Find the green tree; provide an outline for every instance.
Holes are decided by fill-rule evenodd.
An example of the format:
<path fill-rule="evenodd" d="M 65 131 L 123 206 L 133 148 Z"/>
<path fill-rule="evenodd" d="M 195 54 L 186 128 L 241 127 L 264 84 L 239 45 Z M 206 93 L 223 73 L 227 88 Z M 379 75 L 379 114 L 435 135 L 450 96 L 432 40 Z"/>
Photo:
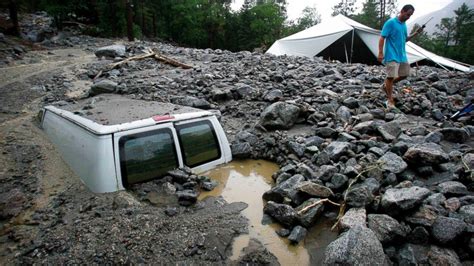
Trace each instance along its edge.
<path fill-rule="evenodd" d="M 355 4 L 356 0 L 342 0 L 337 4 L 332 7 L 332 9 L 333 11 L 331 15 L 334 16 L 341 14 L 347 17 L 351 17 L 354 15 L 355 9 Z"/>
<path fill-rule="evenodd" d="M 353 16 L 353 19 L 360 23 L 361 23 L 369 27 L 376 29 L 378 29 L 380 24 L 379 25 L 378 15 L 379 13 L 377 8 L 378 6 L 378 0 L 365 0 L 367 1 L 363 3 L 363 7 L 361 11 L 361 12 Z"/>
<path fill-rule="evenodd" d="M 420 33 L 413 39 L 411 41 L 420 46 L 428 50 L 433 51 L 436 49 L 434 41 L 425 31 L 423 31 Z M 416 24 L 415 24 L 410 33 L 410 35 L 414 34 L 421 26 L 422 25 Z"/>
<path fill-rule="evenodd" d="M 285 31 L 283 35 L 287 36 L 292 34 L 303 30 L 313 26 L 321 22 L 321 15 L 320 15 L 315 7 L 305 7 L 302 12 L 302 16 L 297 19 L 296 23 L 292 21 L 290 21 L 284 31 Z"/>

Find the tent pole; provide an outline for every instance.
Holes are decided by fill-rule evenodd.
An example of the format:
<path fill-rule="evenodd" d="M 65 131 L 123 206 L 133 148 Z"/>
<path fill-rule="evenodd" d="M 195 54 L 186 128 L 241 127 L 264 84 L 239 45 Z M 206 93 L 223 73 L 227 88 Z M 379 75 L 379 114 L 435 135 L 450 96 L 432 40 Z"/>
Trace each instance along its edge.
<path fill-rule="evenodd" d="M 353 47 L 354 39 L 355 29 L 353 27 L 352 34 L 351 47 L 350 60 L 350 64 L 352 64 Z"/>
<path fill-rule="evenodd" d="M 349 63 L 348 55 L 347 50 L 346 44 L 344 41 L 345 55 L 346 59 L 346 63 Z"/>

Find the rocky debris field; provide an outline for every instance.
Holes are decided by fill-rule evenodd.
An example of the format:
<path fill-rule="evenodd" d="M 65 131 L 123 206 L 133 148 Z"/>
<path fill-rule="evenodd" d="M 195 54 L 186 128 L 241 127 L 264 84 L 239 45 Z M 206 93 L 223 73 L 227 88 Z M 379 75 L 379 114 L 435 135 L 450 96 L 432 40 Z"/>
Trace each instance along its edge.
<path fill-rule="evenodd" d="M 268 159 L 277 163 L 282 167 L 274 176 L 275 186 L 262 196 L 267 202 L 263 212 L 285 228 L 277 233 L 295 243 L 303 241 L 307 230 L 329 211 L 340 210 L 335 228 L 341 235 L 326 248 L 324 264 L 471 264 L 474 259 L 474 156 L 472 115 L 452 122 L 449 117 L 474 98 L 474 75 L 425 66 L 414 69 L 411 76 L 396 86 L 397 111 L 384 108 L 385 95 L 381 88 L 384 77 L 384 67 L 328 62 L 318 58 L 280 57 L 258 53 L 184 48 L 162 43 L 134 42 L 105 47 L 89 46 L 81 52 L 97 55 L 66 71 L 57 69 L 37 78 L 11 84 L 12 89 L 41 86 L 35 98 L 39 101 L 2 99 L 3 124 L 8 123 L 22 114 L 17 106 L 29 104 L 32 111 L 52 103 L 66 105 L 80 99 L 99 96 L 80 112 L 86 113 L 100 103 L 101 93 L 124 94 L 136 99 L 170 102 L 197 108 L 219 110 L 221 122 L 231 142 L 234 158 Z M 4 157 L 11 158 L 11 171 L 2 172 L 2 189 L 0 200 L 3 221 L 2 256 L 15 263 L 152 263 L 205 263 L 228 264 L 233 237 L 246 231 L 245 219 L 238 213 L 247 206 L 240 204 L 228 204 L 217 198 L 196 202 L 200 188 L 212 189 L 213 181 L 187 173 L 185 169 L 177 170 L 164 179 L 142 184 L 129 191 L 104 195 L 93 195 L 70 177 L 43 208 L 30 208 L 27 204 L 45 192 L 35 188 L 46 173 L 42 173 L 43 161 L 40 147 L 22 147 L 13 133 L 9 138 L 2 138 Z M 112 69 L 111 64 L 146 52 L 150 48 L 155 48 L 164 55 L 193 67 L 183 69 L 148 58 L 128 61 Z M 258 243 L 252 242 L 253 250 L 241 258 L 240 263 L 276 264 L 275 258 Z M 77 49 L 88 45 L 89 39 L 78 37 Z M 18 222 L 20 210 L 29 210 L 32 214 Z M 3 105 L 8 100 L 17 104 Z M 27 53 L 25 58 L 36 57 Z"/>

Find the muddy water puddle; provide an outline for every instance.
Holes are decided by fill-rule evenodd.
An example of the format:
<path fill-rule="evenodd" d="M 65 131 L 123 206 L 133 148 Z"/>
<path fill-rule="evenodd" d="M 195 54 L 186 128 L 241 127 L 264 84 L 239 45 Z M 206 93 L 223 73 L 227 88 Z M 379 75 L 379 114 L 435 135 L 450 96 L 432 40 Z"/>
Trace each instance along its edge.
<path fill-rule="evenodd" d="M 297 245 L 293 245 L 285 238 L 279 237 L 275 232 L 282 227 L 275 223 L 267 225 L 262 224 L 264 202 L 262 198 L 262 194 L 273 186 L 272 174 L 279 170 L 278 165 L 264 160 L 246 160 L 242 161 L 234 161 L 219 168 L 203 173 L 220 183 L 213 191 L 201 193 L 200 199 L 210 196 L 221 196 L 228 202 L 245 202 L 249 206 L 242 213 L 249 221 L 249 233 L 240 236 L 235 239 L 233 247 L 233 254 L 230 260 L 237 260 L 242 253 L 242 249 L 247 247 L 251 238 L 257 239 L 272 253 L 277 257 L 281 265 L 319 265 L 322 263 L 325 247 L 338 236 L 336 233 L 330 231 L 331 225 L 329 221 L 324 220 L 310 229 L 306 238 L 305 243 L 301 242 Z"/>

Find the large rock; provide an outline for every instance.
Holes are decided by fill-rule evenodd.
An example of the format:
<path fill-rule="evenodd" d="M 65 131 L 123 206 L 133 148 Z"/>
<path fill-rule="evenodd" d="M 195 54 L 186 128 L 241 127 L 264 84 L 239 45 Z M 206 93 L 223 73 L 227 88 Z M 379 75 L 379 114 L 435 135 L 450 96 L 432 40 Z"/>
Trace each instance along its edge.
<path fill-rule="evenodd" d="M 433 238 L 442 244 L 446 244 L 451 242 L 455 240 L 463 233 L 466 228 L 466 223 L 459 219 L 447 217 L 439 216 L 436 220 L 432 226 L 431 231 Z"/>
<path fill-rule="evenodd" d="M 339 225 L 341 229 L 345 231 L 346 230 L 359 226 L 360 227 L 367 227 L 366 222 L 367 216 L 365 208 L 350 208 L 344 215 L 341 219 Z"/>
<path fill-rule="evenodd" d="M 189 206 L 195 203 L 196 202 L 199 195 L 200 194 L 196 191 L 192 190 L 182 190 L 184 191 L 179 191 L 175 194 L 178 196 L 178 203 L 183 206 Z"/>
<path fill-rule="evenodd" d="M 272 201 L 268 201 L 264 208 L 264 213 L 265 213 L 272 217 L 285 227 L 289 228 L 296 224 L 298 221 L 298 215 L 296 211 L 290 206 L 289 205 L 276 203 Z"/>
<path fill-rule="evenodd" d="M 125 56 L 126 48 L 124 45 L 112 45 L 108 46 L 102 47 L 95 51 L 95 55 L 98 57 L 113 57 L 111 58 L 117 57 L 121 57 Z"/>
<path fill-rule="evenodd" d="M 327 246 L 325 253 L 324 265 L 388 265 L 383 249 L 382 245 L 372 230 L 364 227 L 354 227 L 344 233 L 337 239 Z"/>
<path fill-rule="evenodd" d="M 443 139 L 451 142 L 458 143 L 463 143 L 469 140 L 470 136 L 469 132 L 465 129 L 461 128 L 444 128 L 438 131 L 443 135 Z"/>
<path fill-rule="evenodd" d="M 327 198 L 334 195 L 334 193 L 328 188 L 324 186 L 315 183 L 311 181 L 304 181 L 299 184 L 297 188 L 298 190 L 307 194 L 313 197 L 326 198 Z"/>
<path fill-rule="evenodd" d="M 325 152 L 328 154 L 329 158 L 333 160 L 337 160 L 351 148 L 351 144 L 347 142 L 332 141 L 325 149 Z"/>
<path fill-rule="evenodd" d="M 379 157 L 379 162 L 383 163 L 382 168 L 383 170 L 398 174 L 404 171 L 407 167 L 408 166 L 406 162 L 399 156 L 394 153 L 390 152 L 386 152 L 380 159 Z"/>
<path fill-rule="evenodd" d="M 418 144 L 408 149 L 403 156 L 403 159 L 410 164 L 415 165 L 438 165 L 449 161 L 449 155 L 442 150 L 441 146 L 434 143 L 421 143 L 423 144 Z"/>
<path fill-rule="evenodd" d="M 444 195 L 453 196 L 451 195 L 458 196 L 463 196 L 468 194 L 469 193 L 466 186 L 461 183 L 457 181 L 449 181 L 441 183 L 438 186 L 440 190 L 440 192 L 444 194 Z"/>
<path fill-rule="evenodd" d="M 316 180 L 317 179 L 319 179 L 323 181 L 329 181 L 332 177 L 332 176 L 338 172 L 338 168 L 332 165 L 323 165 L 317 169 L 315 173 Z"/>
<path fill-rule="evenodd" d="M 320 203 L 308 209 L 304 212 L 301 211 L 306 208 L 306 207 L 314 204 L 320 200 L 319 198 L 311 198 L 296 208 L 297 213 L 298 211 L 300 224 L 307 228 L 311 227 L 320 216 L 322 213 L 324 209 L 324 203 Z"/>
<path fill-rule="evenodd" d="M 474 204 L 469 204 L 471 205 L 466 205 L 461 207 L 459 210 L 459 214 L 461 214 L 461 215 L 467 223 L 474 224 Z"/>
<path fill-rule="evenodd" d="M 307 229 L 299 225 L 298 225 L 296 226 L 295 226 L 288 237 L 288 239 L 291 243 L 296 244 L 303 240 L 305 237 L 307 233 Z"/>
<path fill-rule="evenodd" d="M 300 184 L 302 182 L 305 180 L 304 176 L 297 174 L 286 180 L 274 187 L 270 190 L 265 192 L 262 197 L 266 200 L 273 201 L 280 203 L 283 202 L 284 198 L 286 197 L 290 198 L 294 198 L 295 197 L 297 192 L 298 192 L 297 188 Z"/>
<path fill-rule="evenodd" d="M 300 109 L 296 106 L 288 103 L 282 102 L 276 102 L 267 107 L 261 114 L 260 123 L 263 126 L 270 129 L 288 129 L 292 127 L 297 119 L 299 115 Z"/>
<path fill-rule="evenodd" d="M 354 186 L 353 186 L 347 191 L 346 198 L 346 202 L 349 206 L 356 207 L 364 207 L 371 203 L 373 201 L 374 197 L 372 193 L 370 188 L 367 185 L 363 184 L 358 184 Z"/>
<path fill-rule="evenodd" d="M 387 141 L 392 141 L 396 139 L 402 132 L 402 130 L 400 124 L 396 121 L 393 121 L 379 125 L 375 126 L 377 130 L 383 138 Z"/>
<path fill-rule="evenodd" d="M 210 109 L 210 107 L 211 107 L 209 102 L 203 99 L 201 99 L 191 96 L 176 96 L 172 98 L 171 97 L 171 102 L 175 104 L 179 104 L 180 105 L 193 107 L 203 109 Z"/>
<path fill-rule="evenodd" d="M 111 93 L 115 92 L 116 88 L 117 88 L 118 84 L 110 80 L 101 80 L 91 86 L 91 88 L 89 92 L 89 96 L 92 96 L 90 97 L 100 94 L 107 93 Z"/>
<path fill-rule="evenodd" d="M 404 211 L 409 210 L 421 204 L 424 199 L 429 196 L 431 190 L 416 186 L 405 188 L 396 189 L 392 188 L 387 190 L 382 197 L 381 206 L 385 211 L 390 214 L 395 214 Z"/>
<path fill-rule="evenodd" d="M 238 143 L 232 144 L 231 149 L 232 154 L 233 158 L 244 159 L 249 158 L 252 152 L 252 147 L 249 142 L 244 142 L 242 143 Z"/>
<path fill-rule="evenodd" d="M 375 233 L 380 242 L 385 243 L 389 243 L 395 240 L 400 239 L 404 239 L 408 233 L 405 229 L 398 221 L 391 217 L 387 215 L 383 214 L 368 214 L 368 225 L 371 230 Z"/>
<path fill-rule="evenodd" d="M 416 211 L 405 217 L 405 220 L 410 223 L 416 225 L 420 225 L 428 227 L 431 227 L 433 223 L 434 223 L 438 216 L 435 207 L 434 207 L 430 205 L 421 205 L 423 206 L 419 207 Z"/>
<path fill-rule="evenodd" d="M 405 244 L 399 251 L 396 258 L 397 265 L 461 265 L 459 258 L 455 251 L 450 249 L 438 247 L 433 245 L 429 246 L 425 246 L 410 244 Z"/>

